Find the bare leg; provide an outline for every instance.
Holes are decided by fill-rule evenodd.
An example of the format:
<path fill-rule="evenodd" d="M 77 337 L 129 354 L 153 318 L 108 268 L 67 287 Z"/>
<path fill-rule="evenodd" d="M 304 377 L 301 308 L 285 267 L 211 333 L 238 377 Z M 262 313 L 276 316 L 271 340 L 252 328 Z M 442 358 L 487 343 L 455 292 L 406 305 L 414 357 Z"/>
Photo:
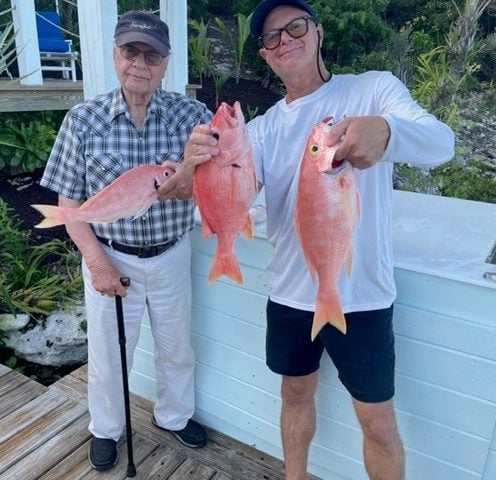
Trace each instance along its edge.
<path fill-rule="evenodd" d="M 405 456 L 403 447 L 397 426 L 392 400 L 380 403 L 365 403 L 355 400 L 353 400 L 355 410 L 363 431 L 364 437 L 364 459 L 367 472 L 371 480 L 405 480 Z"/>
<path fill-rule="evenodd" d="M 315 372 L 308 375 L 295 377 L 283 376 L 282 383 L 282 404 L 281 423 L 283 447 L 285 463 L 285 480 L 306 480 L 309 445 L 315 433 L 316 425 L 316 417 L 314 397 L 318 382 L 318 374 Z"/>

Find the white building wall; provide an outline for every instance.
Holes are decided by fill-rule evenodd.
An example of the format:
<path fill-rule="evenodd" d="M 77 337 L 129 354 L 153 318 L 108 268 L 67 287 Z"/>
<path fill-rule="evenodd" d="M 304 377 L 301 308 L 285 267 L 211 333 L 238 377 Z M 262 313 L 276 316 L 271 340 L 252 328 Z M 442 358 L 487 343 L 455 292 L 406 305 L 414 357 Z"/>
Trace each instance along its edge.
<path fill-rule="evenodd" d="M 416 233 L 404 228 L 406 216 L 410 225 L 419 223 L 408 209 L 412 201 L 417 207 L 426 196 L 396 192 L 397 246 L 396 278 L 399 292 L 394 316 L 397 351 L 397 391 L 395 402 L 399 425 L 407 453 L 407 480 L 486 480 L 495 478 L 495 448 L 491 446 L 496 419 L 496 282 L 479 278 L 463 281 L 463 272 L 459 276 L 436 272 L 430 257 L 425 260 L 413 250 L 414 239 L 410 238 L 409 254 L 405 257 L 402 247 L 405 234 L 417 236 L 417 250 L 428 251 L 429 237 L 436 234 L 436 228 L 418 229 Z M 244 277 L 244 285 L 240 287 L 225 279 L 209 287 L 207 277 L 216 243 L 216 239 L 202 239 L 198 226 L 192 234 L 193 256 L 193 343 L 197 358 L 196 381 L 197 419 L 206 425 L 282 459 L 279 424 L 281 402 L 279 393 L 280 379 L 265 366 L 265 322 L 266 286 L 264 269 L 272 250 L 265 239 L 258 238 L 251 242 L 239 237 L 236 248 Z M 310 472 L 326 480 L 367 480 L 362 457 L 361 433 L 347 393 L 342 386 L 330 361 L 327 357 L 323 362 L 317 396 L 318 429 L 310 450 Z M 466 245 L 486 245 L 476 266 L 463 266 L 464 272 L 494 267 L 483 263 L 496 229 L 496 205 L 430 197 L 433 212 L 438 201 L 444 217 L 454 215 L 457 227 L 454 231 L 445 230 L 447 241 L 465 243 L 457 235 L 460 223 L 477 217 L 478 227 L 470 230 L 471 242 Z M 131 388 L 138 393 L 154 399 L 152 346 L 149 328 L 145 323 L 131 379 Z M 445 262 L 439 258 L 433 263 Z"/>

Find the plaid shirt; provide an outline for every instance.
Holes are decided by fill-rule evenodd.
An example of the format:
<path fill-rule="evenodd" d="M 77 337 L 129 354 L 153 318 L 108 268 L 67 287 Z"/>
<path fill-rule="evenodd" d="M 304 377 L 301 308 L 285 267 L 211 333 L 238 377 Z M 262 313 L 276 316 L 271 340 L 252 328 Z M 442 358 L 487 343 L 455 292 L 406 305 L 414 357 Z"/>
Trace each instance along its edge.
<path fill-rule="evenodd" d="M 97 193 L 129 169 L 144 164 L 161 164 L 166 160 L 181 162 L 185 145 L 194 126 L 200 123 L 208 123 L 212 116 L 205 105 L 186 96 L 161 90 L 156 91 L 149 106 L 146 119 L 142 130 L 136 129 L 131 120 L 130 114 L 120 88 L 77 105 L 68 112 L 62 124 L 40 184 L 68 198 L 83 201 Z M 194 226 L 194 204 L 192 200 L 172 200 L 154 203 L 146 213 L 135 219 L 128 218 L 105 224 L 91 224 L 96 235 L 127 245 L 146 246 L 162 244 L 182 236 Z"/>

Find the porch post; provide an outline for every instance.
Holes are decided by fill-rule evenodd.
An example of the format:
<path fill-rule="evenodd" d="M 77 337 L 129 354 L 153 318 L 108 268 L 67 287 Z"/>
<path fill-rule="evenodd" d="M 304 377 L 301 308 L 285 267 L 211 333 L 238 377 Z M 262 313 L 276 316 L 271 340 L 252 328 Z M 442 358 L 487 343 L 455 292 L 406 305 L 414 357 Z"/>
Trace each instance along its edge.
<path fill-rule="evenodd" d="M 171 53 L 167 72 L 163 84 L 165 90 L 178 92 L 184 94 L 186 91 L 186 86 L 188 82 L 188 47 L 187 24 L 187 0 L 160 0 L 160 17 L 168 24 L 171 47 Z"/>
<path fill-rule="evenodd" d="M 43 85 L 36 22 L 34 0 L 11 0 L 13 23 L 14 25 L 17 60 L 19 72 L 20 83 L 24 85 Z"/>
<path fill-rule="evenodd" d="M 117 0 L 107 0 L 103 2 L 99 0 L 84 0 L 84 2 L 78 2 L 78 18 L 80 37 L 83 79 L 84 99 L 90 99 L 98 95 L 109 91 L 118 86 L 118 81 L 115 71 L 112 53 L 113 49 L 113 38 L 114 28 L 117 21 Z"/>

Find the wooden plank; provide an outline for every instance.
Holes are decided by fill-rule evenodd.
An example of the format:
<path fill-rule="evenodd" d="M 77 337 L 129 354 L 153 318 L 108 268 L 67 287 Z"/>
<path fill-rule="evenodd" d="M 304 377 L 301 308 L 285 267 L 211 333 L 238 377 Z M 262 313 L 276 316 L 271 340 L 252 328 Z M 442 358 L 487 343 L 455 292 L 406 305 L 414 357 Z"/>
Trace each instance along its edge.
<path fill-rule="evenodd" d="M 208 466 L 190 458 L 187 458 L 179 467 L 173 474 L 168 477 L 169 480 L 183 480 L 186 478 L 189 480 L 210 480 L 213 475 L 215 474 L 215 470 Z M 154 476 L 153 479 L 157 480 L 162 477 L 158 476 Z"/>
<path fill-rule="evenodd" d="M 12 369 L 0 378 L 0 397 L 3 397 L 7 395 L 16 388 L 21 385 L 27 383 L 31 381 L 29 378 L 14 371 Z"/>
<path fill-rule="evenodd" d="M 173 448 L 169 446 L 162 446 L 153 451 L 137 469 L 141 478 L 145 478 L 148 480 L 159 480 L 168 479 L 171 474 L 175 472 L 186 459 L 187 457 L 185 453 Z"/>
<path fill-rule="evenodd" d="M 68 110 L 84 100 L 83 81 L 78 81 L 74 82 L 70 80 L 52 79 L 43 79 L 43 85 L 21 85 L 15 81 L 0 79 L 0 112 L 36 111 L 43 110 Z M 193 98 L 196 98 L 196 91 L 199 87 L 195 85 L 186 85 L 186 93 Z"/>
<path fill-rule="evenodd" d="M 396 304 L 394 312 L 394 329 L 396 334 L 428 343 L 435 344 L 450 349 L 491 360 L 496 360 L 496 323 L 486 324 L 424 310 Z"/>
<path fill-rule="evenodd" d="M 26 404 L 30 402 L 47 391 L 48 388 L 34 381 L 30 381 L 28 382 L 18 384 L 15 389 L 11 390 L 8 394 L 0 395 L 0 420 Z"/>
<path fill-rule="evenodd" d="M 169 433 L 156 428 L 151 424 L 151 412 L 149 409 L 150 402 L 144 402 L 145 410 L 139 407 L 139 402 L 134 401 L 132 411 L 132 420 L 133 426 L 143 434 L 153 439 L 162 445 L 171 446 L 183 452 L 189 457 L 210 467 L 215 470 L 219 470 L 234 478 L 241 478 L 244 480 L 260 480 L 265 475 L 272 480 L 283 480 L 284 476 L 282 472 L 282 462 L 279 462 L 280 471 L 278 472 L 266 465 L 261 465 L 253 458 L 248 457 L 242 452 L 243 448 L 243 444 L 231 438 L 231 443 L 232 450 L 228 450 L 213 439 L 215 435 L 212 430 L 207 428 L 207 433 L 210 439 L 206 446 L 200 449 L 191 449 L 182 445 Z M 239 447 L 239 450 L 233 447 L 236 445 Z"/>
<path fill-rule="evenodd" d="M 36 111 L 49 110 L 67 110 L 84 100 L 82 81 L 74 82 L 70 81 L 64 82 L 61 81 L 57 83 L 46 83 L 40 86 L 29 85 L 9 84 L 4 83 L 0 84 L 0 112 Z"/>
<path fill-rule="evenodd" d="M 0 377 L 1 377 L 11 371 L 12 370 L 8 367 L 2 364 L 0 364 Z"/>
<path fill-rule="evenodd" d="M 81 374 L 74 375 L 67 375 L 62 378 L 53 384 L 49 388 L 52 390 L 56 391 L 70 399 L 80 404 L 87 405 L 87 385 L 86 380 L 81 379 Z M 86 370 L 84 370 L 83 377 L 85 377 Z"/>
<path fill-rule="evenodd" d="M 12 437 L 47 415 L 52 411 L 67 402 L 67 399 L 51 391 L 47 391 L 32 401 L 24 405 L 0 420 L 0 452 L 1 452 L 5 442 Z"/>
<path fill-rule="evenodd" d="M 88 439 L 90 435 L 87 429 L 90 415 L 86 414 L 76 419 L 76 420 L 47 441 L 42 444 L 8 469 L 2 474 L 7 478 L 27 480 L 37 480 L 43 475 L 60 462 Z"/>
<path fill-rule="evenodd" d="M 77 403 L 68 401 L 64 398 L 65 402 L 53 409 L 44 412 L 44 415 L 33 422 L 30 422 L 28 427 L 21 430 L 14 436 L 7 434 L 3 434 L 11 437 L 1 443 L 0 450 L 0 473 L 1 473 L 35 450 L 40 447 L 80 417 L 85 413 L 85 408 Z M 4 428 L 5 420 L 10 418 L 10 416 L 2 421 L 2 432 L 6 431 Z M 10 428 L 15 428 L 15 425 L 11 425 Z"/>

